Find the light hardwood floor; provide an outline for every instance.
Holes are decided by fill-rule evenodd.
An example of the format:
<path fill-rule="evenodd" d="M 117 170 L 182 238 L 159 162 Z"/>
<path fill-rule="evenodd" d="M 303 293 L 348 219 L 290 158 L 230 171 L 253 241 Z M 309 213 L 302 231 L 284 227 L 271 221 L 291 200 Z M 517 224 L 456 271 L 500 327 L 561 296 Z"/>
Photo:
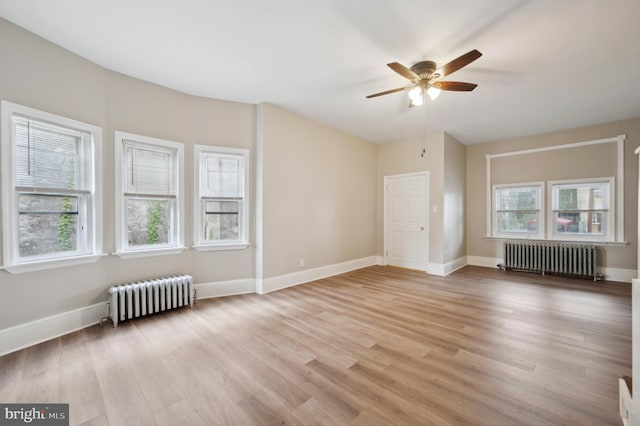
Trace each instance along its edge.
<path fill-rule="evenodd" d="M 631 329 L 630 284 L 600 283 L 468 267 L 443 278 L 417 272 L 376 266 L 265 295 L 247 295 L 199 301 L 193 310 L 180 310 L 125 323 L 114 329 L 109 326 L 86 329 L 0 358 L 0 402 L 70 402 L 71 424 L 114 425 L 250 425 L 254 424 L 349 425 L 406 424 L 435 425 L 621 425 L 618 413 L 617 377 L 631 374 Z"/>

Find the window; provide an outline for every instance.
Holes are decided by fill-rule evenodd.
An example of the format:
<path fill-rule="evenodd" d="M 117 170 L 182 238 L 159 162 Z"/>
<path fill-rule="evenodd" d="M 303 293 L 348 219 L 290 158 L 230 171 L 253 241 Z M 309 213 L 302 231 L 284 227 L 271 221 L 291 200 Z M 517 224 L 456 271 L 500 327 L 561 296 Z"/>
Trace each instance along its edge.
<path fill-rule="evenodd" d="M 116 146 L 116 181 L 117 195 L 116 210 L 117 254 L 124 257 L 179 253 L 183 250 L 183 144 L 117 131 L 115 136 Z"/>
<path fill-rule="evenodd" d="M 611 220 L 614 216 L 612 210 L 614 204 L 610 198 L 613 185 L 613 177 L 600 180 L 588 181 L 582 180 L 550 182 L 552 197 L 552 210 L 550 216 L 552 235 L 554 239 L 577 239 L 600 240 L 614 240 Z"/>
<path fill-rule="evenodd" d="M 101 128 L 8 102 L 2 100 L 2 166 L 4 258 L 5 267 L 11 272 L 28 271 L 94 261 L 101 255 L 101 194 L 95 189 L 100 187 L 100 169 L 96 160 L 101 153 Z"/>
<path fill-rule="evenodd" d="M 247 174 L 248 150 L 195 145 L 194 155 L 195 173 L 194 178 L 195 195 L 194 200 L 194 247 L 201 250 L 245 248 L 248 244 L 247 238 L 248 218 L 248 206 L 246 182 L 248 181 Z"/>
<path fill-rule="evenodd" d="M 534 237 L 541 238 L 544 234 L 544 228 L 541 214 L 544 194 L 542 183 L 533 183 L 531 184 L 505 185 L 498 185 L 494 186 L 494 201 L 495 205 L 494 216 L 494 234 L 497 236 L 524 237 L 522 238 Z"/>
<path fill-rule="evenodd" d="M 548 196 L 547 209 L 545 210 L 544 183 L 494 185 L 493 190 L 492 237 L 544 239 L 567 241 L 615 241 L 614 208 L 613 192 L 615 187 L 614 177 L 606 178 L 556 181 L 548 182 Z"/>

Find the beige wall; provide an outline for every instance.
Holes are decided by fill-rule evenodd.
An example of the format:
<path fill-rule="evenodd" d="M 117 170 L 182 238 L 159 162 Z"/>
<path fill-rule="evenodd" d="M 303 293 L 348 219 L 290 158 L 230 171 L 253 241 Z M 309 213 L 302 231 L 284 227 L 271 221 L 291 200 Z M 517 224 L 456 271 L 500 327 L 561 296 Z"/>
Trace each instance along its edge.
<path fill-rule="evenodd" d="M 467 255 L 494 258 L 502 258 L 502 242 L 483 238 L 486 234 L 486 164 L 485 155 L 609 138 L 622 134 L 627 134 L 624 153 L 624 169 L 625 239 L 628 244 L 624 247 L 607 247 L 602 251 L 605 257 L 604 264 L 608 267 L 628 269 L 636 269 L 637 235 L 637 212 L 638 160 L 633 151 L 640 145 L 640 119 L 634 119 L 507 140 L 467 147 Z M 492 170 L 492 177 L 503 184 L 510 180 L 517 182 L 537 180 L 542 176 L 543 180 L 611 176 L 615 175 L 615 143 L 584 148 L 532 155 L 517 159 L 496 159 L 499 170 Z"/>
<path fill-rule="evenodd" d="M 0 55 L 3 65 L 0 69 L 0 98 L 99 126 L 103 129 L 104 251 L 106 255 L 96 263 L 13 275 L 0 270 L 0 329 L 105 301 L 105 289 L 114 284 L 174 273 L 190 273 L 198 284 L 203 283 L 271 277 L 376 255 L 376 145 L 268 104 L 261 105 L 261 129 L 257 127 L 258 114 L 256 106 L 191 96 L 103 69 L 0 18 Z M 187 247 L 192 246 L 193 144 L 200 144 L 251 149 L 251 175 L 249 187 L 251 203 L 250 248 L 242 250 L 203 252 L 188 250 L 179 255 L 157 256 L 124 260 L 109 254 L 115 252 L 114 227 L 114 130 L 130 132 L 185 143 L 185 234 Z M 262 144 L 264 189 L 261 269 L 256 271 L 255 219 L 258 135 Z M 299 259 L 305 259 L 304 268 L 299 266 Z"/>
<path fill-rule="evenodd" d="M 443 224 L 444 228 L 443 233 L 443 263 L 447 263 L 466 256 L 465 217 L 466 171 L 466 146 L 445 132 L 444 137 L 444 157 Z"/>
<path fill-rule="evenodd" d="M 185 144 L 186 186 L 186 246 L 192 245 L 191 223 L 192 167 L 192 147 L 195 143 L 246 148 L 255 149 L 255 106 L 194 97 L 108 71 L 13 25 L 0 18 L 0 98 L 6 100 L 103 127 L 104 250 L 107 254 L 115 252 L 113 194 L 114 170 L 114 129 L 177 141 Z M 105 256 L 96 263 L 13 275 L 0 270 L 0 329 L 56 314 L 106 300 L 105 291 L 112 284 L 179 272 L 193 274 L 196 284 L 254 277 L 254 247 L 244 250 L 221 252 L 197 252 L 191 249 L 174 256 L 159 256 L 124 260 L 114 256 Z"/>
<path fill-rule="evenodd" d="M 433 132 L 420 137 L 401 140 L 378 146 L 378 166 L 377 183 L 378 199 L 376 211 L 377 215 L 377 253 L 382 257 L 384 249 L 384 177 L 394 175 L 429 171 L 429 257 L 428 262 L 440 264 L 444 263 L 443 248 L 443 232 L 444 228 L 443 219 L 444 185 L 444 136 L 442 132 Z M 426 155 L 421 157 L 422 148 L 426 145 Z"/>
<path fill-rule="evenodd" d="M 261 108 L 263 164 L 263 264 L 262 279 L 312 268 L 376 255 L 376 227 L 375 220 L 376 198 L 376 145 L 311 120 L 306 119 L 270 104 L 261 104 Z M 300 259 L 304 259 L 304 267 L 299 266 Z"/>

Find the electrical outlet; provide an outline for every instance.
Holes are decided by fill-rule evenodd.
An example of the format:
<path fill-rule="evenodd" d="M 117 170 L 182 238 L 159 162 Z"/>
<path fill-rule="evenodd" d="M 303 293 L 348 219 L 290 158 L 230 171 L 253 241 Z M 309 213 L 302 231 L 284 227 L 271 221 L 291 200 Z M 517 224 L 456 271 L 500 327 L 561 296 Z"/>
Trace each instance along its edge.
<path fill-rule="evenodd" d="M 299 261 L 299 267 L 303 267 L 305 266 L 305 262 L 304 258 L 300 258 Z"/>

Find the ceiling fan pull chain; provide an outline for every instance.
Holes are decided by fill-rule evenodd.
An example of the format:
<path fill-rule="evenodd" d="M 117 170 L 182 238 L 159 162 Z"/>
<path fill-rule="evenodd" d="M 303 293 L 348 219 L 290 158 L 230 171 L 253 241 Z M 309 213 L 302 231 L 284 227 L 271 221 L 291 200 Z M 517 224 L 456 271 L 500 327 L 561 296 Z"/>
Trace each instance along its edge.
<path fill-rule="evenodd" d="M 424 158 L 426 154 L 426 139 L 425 132 L 426 110 L 426 106 L 424 105 L 422 106 L 423 112 L 421 115 L 421 126 L 422 146 L 421 157 Z"/>

